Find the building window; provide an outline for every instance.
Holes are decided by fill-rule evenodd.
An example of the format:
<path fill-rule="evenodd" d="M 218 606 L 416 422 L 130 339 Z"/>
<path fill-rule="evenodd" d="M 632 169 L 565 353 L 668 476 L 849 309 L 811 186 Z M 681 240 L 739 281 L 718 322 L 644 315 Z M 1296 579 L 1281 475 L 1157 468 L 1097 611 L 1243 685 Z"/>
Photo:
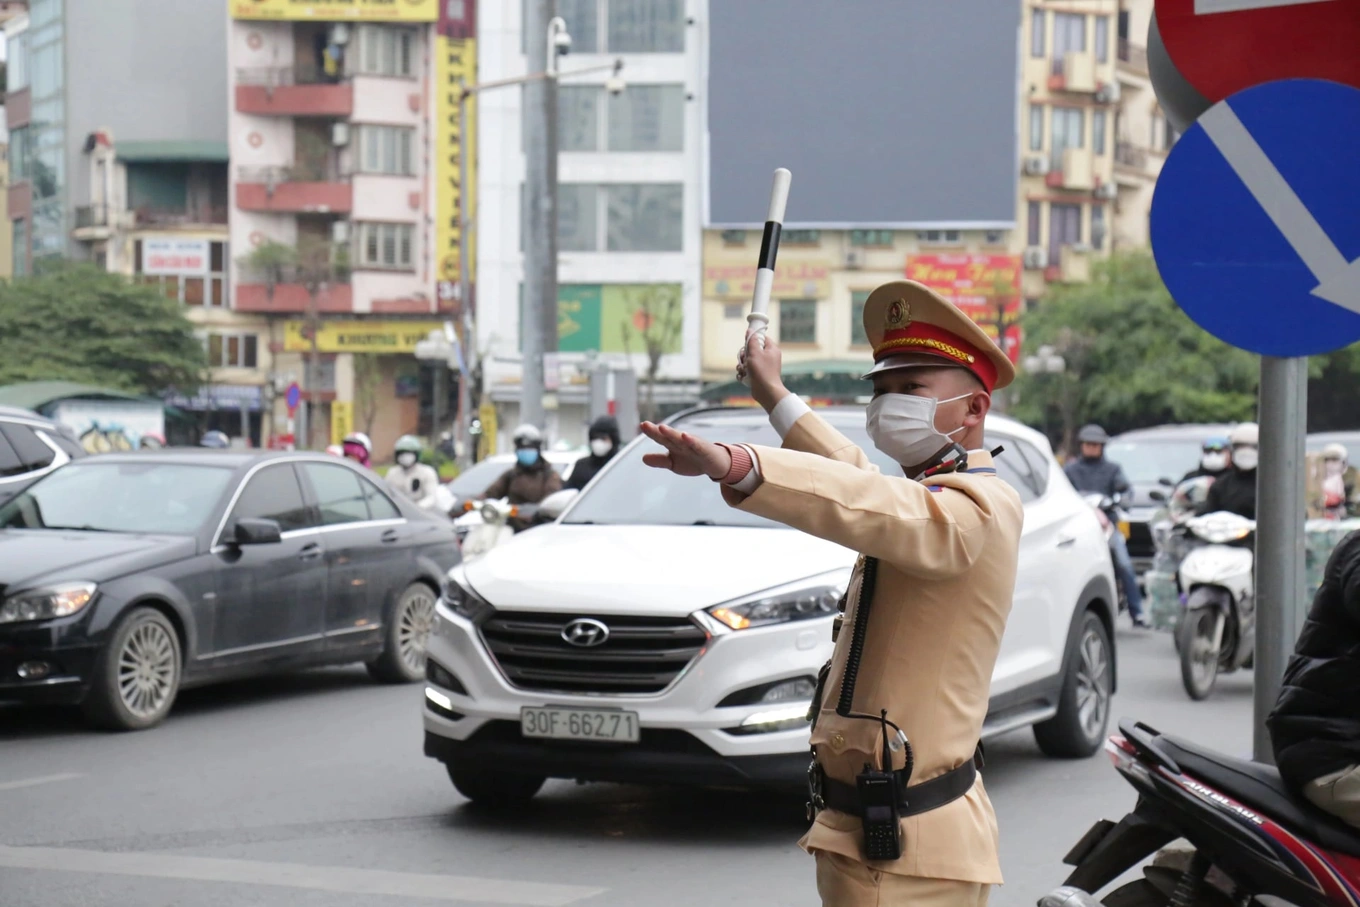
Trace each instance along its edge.
<path fill-rule="evenodd" d="M 598 223 L 598 186 L 591 184 L 560 184 L 558 198 L 558 245 L 560 251 L 598 251 L 600 246 Z"/>
<path fill-rule="evenodd" d="M 599 151 L 600 109 L 600 97 L 603 90 L 598 86 L 563 86 L 558 89 L 558 125 L 559 151 Z M 528 105 L 522 105 L 526 117 L 529 112 Z"/>
<path fill-rule="evenodd" d="M 924 245 L 954 245 L 959 243 L 961 239 L 960 230 L 930 230 L 917 232 L 917 240 Z"/>
<path fill-rule="evenodd" d="M 9 172 L 11 184 L 22 182 L 30 178 L 29 170 L 31 166 L 29 142 L 30 130 L 28 126 L 13 129 L 10 133 L 9 152 L 10 167 Z"/>
<path fill-rule="evenodd" d="M 1044 9 L 1034 8 L 1031 15 L 1031 56 L 1035 58 L 1042 58 L 1045 54 L 1045 27 L 1046 23 Z"/>
<path fill-rule="evenodd" d="M 248 333 L 211 333 L 206 339 L 209 366 L 215 368 L 257 368 L 258 339 L 257 335 Z"/>
<path fill-rule="evenodd" d="M 1053 46 L 1054 59 L 1061 59 L 1067 52 L 1083 52 L 1086 48 L 1086 16 L 1082 14 L 1055 12 L 1053 25 L 1054 29 Z"/>
<path fill-rule="evenodd" d="M 820 230 L 783 230 L 781 233 L 781 243 L 796 245 L 814 245 L 820 242 Z"/>
<path fill-rule="evenodd" d="M 1092 114 L 1092 148 L 1095 155 L 1104 155 L 1106 151 L 1106 139 L 1107 117 L 1106 110 L 1094 110 Z"/>
<path fill-rule="evenodd" d="M 568 32 L 572 38 L 572 51 L 576 53 L 595 53 L 601 50 L 599 36 L 599 0 L 557 0 L 557 15 L 564 19 Z M 527 14 L 523 21 L 527 22 Z"/>
<path fill-rule="evenodd" d="M 1027 207 L 1027 246 L 1039 246 L 1041 241 L 1041 229 L 1042 203 L 1037 201 L 1029 201 Z"/>
<path fill-rule="evenodd" d="M 1095 20 L 1094 50 L 1097 62 L 1104 63 L 1108 62 L 1109 56 L 1109 18 L 1105 16 L 1097 16 Z"/>
<path fill-rule="evenodd" d="M 414 226 L 409 224 L 362 222 L 357 224 L 358 242 L 358 267 L 377 269 L 414 270 Z"/>
<path fill-rule="evenodd" d="M 1179 136 L 1178 132 L 1161 110 L 1157 108 L 1154 112 L 1151 125 L 1151 148 L 1156 151 L 1169 151 Z"/>
<path fill-rule="evenodd" d="M 1001 245 L 1004 241 L 1004 233 L 1000 230 L 987 230 L 984 235 L 984 243 L 987 245 Z"/>
<path fill-rule="evenodd" d="M 725 320 L 740 320 L 745 318 L 747 310 L 745 306 L 741 304 L 726 304 L 722 307 Z"/>
<path fill-rule="evenodd" d="M 630 85 L 626 91 L 609 97 L 608 150 L 621 152 L 666 151 L 683 151 L 685 91 L 682 85 Z"/>
<path fill-rule="evenodd" d="M 608 47 L 610 53 L 680 53 L 684 52 L 685 24 L 683 0 L 608 0 Z"/>
<path fill-rule="evenodd" d="M 1106 236 L 1105 205 L 1093 205 L 1091 209 L 1091 244 L 1093 248 L 1099 250 L 1104 248 L 1104 241 Z"/>
<path fill-rule="evenodd" d="M 658 251 L 681 251 L 683 247 L 683 184 L 610 184 L 606 187 L 607 207 L 607 250 L 643 252 Z"/>
<path fill-rule="evenodd" d="M 869 340 L 863 324 L 863 314 L 866 302 L 871 292 L 867 290 L 854 290 L 851 295 L 851 317 L 850 334 L 852 346 L 869 346 Z"/>
<path fill-rule="evenodd" d="M 225 307 L 227 303 L 226 282 L 226 267 L 228 242 L 209 242 L 208 274 L 144 274 L 144 245 L 141 239 L 134 241 L 134 278 L 137 283 L 153 287 L 167 298 L 188 306 Z"/>
<path fill-rule="evenodd" d="M 12 222 L 12 270 L 15 277 L 28 276 L 28 219 L 17 219 Z"/>
<path fill-rule="evenodd" d="M 28 87 L 28 50 L 27 33 L 23 32 L 10 39 L 8 43 L 7 86 L 8 92 L 16 92 Z"/>
<path fill-rule="evenodd" d="M 1044 126 L 1044 106 L 1039 104 L 1031 104 L 1029 110 L 1029 149 L 1033 151 L 1041 151 L 1043 146 Z"/>
<path fill-rule="evenodd" d="M 359 127 L 360 153 L 359 171 L 365 173 L 395 175 L 412 175 L 414 171 L 413 149 L 415 138 L 414 128 L 365 124 Z"/>
<path fill-rule="evenodd" d="M 892 230 L 851 230 L 849 240 L 851 246 L 892 246 L 894 235 Z"/>
<path fill-rule="evenodd" d="M 403 77 L 413 77 L 415 73 L 415 31 L 407 27 L 366 24 L 359 27 L 359 48 L 358 73 L 368 75 Z"/>
<path fill-rule="evenodd" d="M 1063 151 L 1067 148 L 1084 148 L 1084 110 L 1077 108 L 1054 107 L 1051 114 L 1051 143 L 1053 169 L 1061 170 Z"/>
<path fill-rule="evenodd" d="M 1081 206 L 1070 204 L 1050 204 L 1049 253 L 1050 264 L 1059 263 L 1060 252 L 1062 247 L 1081 243 Z"/>
<path fill-rule="evenodd" d="M 746 240 L 746 230 L 723 230 L 721 234 L 722 241 L 727 245 L 744 245 Z"/>
<path fill-rule="evenodd" d="M 780 300 L 780 315 L 779 340 L 781 344 L 791 343 L 816 344 L 816 329 L 817 301 L 813 299 Z"/>

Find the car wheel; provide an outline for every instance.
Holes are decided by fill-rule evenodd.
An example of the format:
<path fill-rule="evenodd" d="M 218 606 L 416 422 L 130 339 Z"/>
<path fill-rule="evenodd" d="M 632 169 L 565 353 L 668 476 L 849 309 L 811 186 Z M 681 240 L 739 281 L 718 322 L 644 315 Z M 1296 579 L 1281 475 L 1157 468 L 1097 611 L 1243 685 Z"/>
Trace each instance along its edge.
<path fill-rule="evenodd" d="M 449 761 L 446 766 L 448 774 L 455 788 L 460 794 L 479 806 L 494 807 L 511 807 L 525 804 L 537 794 L 546 780 L 543 776 L 515 774 L 482 766 L 468 766 Z"/>
<path fill-rule="evenodd" d="M 1108 726 L 1113 684 L 1113 657 L 1108 633 L 1104 624 L 1094 612 L 1086 611 L 1082 618 L 1082 624 L 1076 640 L 1076 650 L 1068 653 L 1057 714 L 1053 718 L 1034 726 L 1036 743 L 1047 756 L 1059 758 L 1085 758 L 1095 753 L 1102 746 Z"/>
<path fill-rule="evenodd" d="M 436 593 L 424 583 L 413 583 L 402 592 L 392 609 L 391 616 L 384 628 L 384 649 L 380 656 L 366 665 L 372 677 L 384 683 L 411 683 L 424 678 L 427 642 L 435 622 Z"/>
<path fill-rule="evenodd" d="M 138 730 L 151 727 L 163 720 L 173 705 L 179 688 L 182 664 L 180 643 L 176 631 L 164 614 L 152 607 L 140 607 L 131 611 L 119 621 L 110 635 L 109 641 L 96 660 L 91 689 L 82 706 L 88 721 L 98 726 L 115 730 Z"/>

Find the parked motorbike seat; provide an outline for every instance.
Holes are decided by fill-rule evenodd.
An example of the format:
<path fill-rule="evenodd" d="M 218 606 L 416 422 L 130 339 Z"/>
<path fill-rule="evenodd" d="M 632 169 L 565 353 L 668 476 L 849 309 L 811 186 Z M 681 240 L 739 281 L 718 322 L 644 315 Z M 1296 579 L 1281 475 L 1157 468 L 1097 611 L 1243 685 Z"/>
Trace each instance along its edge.
<path fill-rule="evenodd" d="M 1157 742 L 1180 766 L 1185 773 L 1254 810 L 1322 848 L 1354 857 L 1360 857 L 1360 830 L 1355 829 L 1289 793 L 1275 767 L 1230 757 L 1180 738 L 1163 734 Z"/>

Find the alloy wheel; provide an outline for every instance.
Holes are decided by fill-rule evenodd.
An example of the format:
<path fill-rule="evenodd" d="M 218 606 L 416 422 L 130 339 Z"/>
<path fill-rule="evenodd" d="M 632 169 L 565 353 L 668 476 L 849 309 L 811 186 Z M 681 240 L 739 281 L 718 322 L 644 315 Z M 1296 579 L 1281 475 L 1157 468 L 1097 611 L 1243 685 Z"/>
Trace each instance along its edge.
<path fill-rule="evenodd" d="M 1083 732 L 1090 739 L 1095 739 L 1105 731 L 1110 702 L 1109 659 L 1106 645 L 1100 633 L 1088 626 L 1080 642 L 1076 697 L 1078 719 Z"/>
<path fill-rule="evenodd" d="M 398 650 L 403 663 L 413 672 L 418 673 L 424 671 L 428 639 L 434 625 L 435 615 L 435 601 L 433 593 L 423 587 L 418 591 L 410 593 L 404 599 L 399 613 L 397 635 Z"/>
<path fill-rule="evenodd" d="M 162 710 L 173 693 L 177 667 L 174 643 L 166 629 L 156 622 L 147 621 L 135 626 L 118 655 L 118 688 L 120 699 L 129 712 L 141 719 L 153 717 Z"/>

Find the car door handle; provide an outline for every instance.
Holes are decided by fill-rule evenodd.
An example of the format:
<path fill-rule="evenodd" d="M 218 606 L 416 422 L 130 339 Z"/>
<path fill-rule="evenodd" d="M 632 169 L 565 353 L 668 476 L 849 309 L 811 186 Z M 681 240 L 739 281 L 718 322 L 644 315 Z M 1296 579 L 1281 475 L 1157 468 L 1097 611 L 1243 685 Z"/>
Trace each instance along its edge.
<path fill-rule="evenodd" d="M 399 540 L 400 536 L 396 529 L 390 529 L 383 532 L 381 536 L 381 541 L 384 543 L 393 543 Z"/>
<path fill-rule="evenodd" d="M 298 555 L 298 559 L 304 561 L 317 559 L 321 557 L 323 553 L 321 546 L 317 543 L 313 542 L 308 544 L 301 549 Z"/>
<path fill-rule="evenodd" d="M 1077 538 L 1074 536 L 1069 536 L 1065 535 L 1058 538 L 1057 547 L 1064 548 L 1072 546 L 1077 542 Z"/>

